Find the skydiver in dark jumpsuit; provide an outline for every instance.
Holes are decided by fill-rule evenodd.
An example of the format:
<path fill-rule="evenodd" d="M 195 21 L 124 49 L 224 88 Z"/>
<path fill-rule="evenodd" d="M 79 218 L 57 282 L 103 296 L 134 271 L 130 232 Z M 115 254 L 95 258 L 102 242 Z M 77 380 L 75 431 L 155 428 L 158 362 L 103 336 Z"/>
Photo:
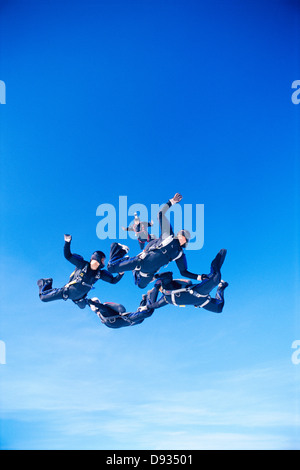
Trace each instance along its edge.
<path fill-rule="evenodd" d="M 224 290 L 229 284 L 221 279 L 221 267 L 225 259 L 227 251 L 222 248 L 211 264 L 211 270 L 209 275 L 203 275 L 203 280 L 197 284 L 192 284 L 191 281 L 173 279 L 172 272 L 161 273 L 154 276 L 158 278 L 152 290 L 148 292 L 147 303 L 148 308 L 157 309 L 169 304 L 180 306 L 192 305 L 217 313 L 221 313 L 224 306 Z M 215 298 L 212 298 L 209 294 L 217 285 L 218 287 Z M 158 291 L 162 292 L 162 295 L 157 301 Z"/>
<path fill-rule="evenodd" d="M 93 311 L 95 312 L 105 326 L 116 329 L 141 324 L 144 320 L 152 315 L 154 311 L 153 307 L 148 307 L 147 302 L 155 302 L 159 291 L 155 292 L 151 292 L 151 300 L 144 294 L 138 308 L 135 312 L 126 312 L 125 307 L 121 304 L 109 302 L 101 303 L 98 298 L 88 299 L 88 303 Z"/>
<path fill-rule="evenodd" d="M 107 270 L 103 269 L 105 265 L 105 254 L 101 251 L 97 251 L 92 254 L 90 262 L 83 259 L 80 255 L 72 254 L 70 248 L 72 237 L 69 235 L 65 235 L 64 257 L 76 267 L 75 271 L 71 275 L 69 281 L 64 287 L 56 289 L 52 287 L 53 279 L 41 279 L 37 282 L 39 289 L 39 297 L 44 302 L 48 302 L 61 299 L 65 300 L 70 299 L 79 307 L 83 309 L 87 306 L 87 301 L 86 297 L 96 282 L 100 279 L 111 284 L 115 284 L 119 282 L 123 276 L 123 272 L 114 277 Z"/>
<path fill-rule="evenodd" d="M 170 272 L 161 273 L 156 275 L 157 280 L 154 287 L 148 291 L 147 295 L 143 295 L 140 305 L 136 312 L 128 313 L 122 304 L 108 302 L 102 303 L 96 298 L 88 300 L 90 307 L 98 316 L 103 324 L 110 328 L 119 328 L 141 324 L 145 319 L 150 317 L 156 309 L 171 304 L 179 306 L 192 305 L 203 308 L 212 312 L 221 313 L 224 306 L 224 290 L 229 284 L 221 280 L 221 274 L 220 270 L 226 255 L 226 250 L 220 250 L 211 264 L 211 272 L 207 275 L 203 275 L 204 279 L 201 283 L 193 285 L 189 280 L 173 280 L 173 274 Z M 218 285 L 218 289 L 215 298 L 211 298 L 209 292 Z M 157 298 L 161 291 L 163 294 L 158 301 Z"/>
<path fill-rule="evenodd" d="M 158 215 L 161 233 L 160 238 L 150 241 L 142 253 L 137 256 L 130 258 L 126 256 L 129 248 L 118 243 L 113 243 L 111 246 L 110 259 L 107 268 L 110 273 L 115 273 L 127 271 L 133 271 L 136 285 L 141 288 L 145 288 L 152 280 L 154 275 L 161 268 L 172 261 L 176 261 L 177 266 L 182 276 L 186 277 L 190 279 L 201 280 L 201 275 L 192 273 L 187 270 L 187 261 L 183 250 L 189 241 L 190 235 L 187 230 L 182 230 L 175 236 L 171 225 L 165 215 L 168 210 L 172 205 L 181 201 L 182 196 L 178 193 L 164 205 Z"/>
<path fill-rule="evenodd" d="M 134 220 L 132 224 L 127 227 L 123 227 L 121 228 L 125 231 L 134 231 L 138 241 L 140 249 L 143 250 L 145 246 L 146 242 L 148 242 L 148 243 L 155 238 L 153 235 L 149 234 L 147 228 L 153 226 L 153 222 L 141 222 L 139 217 L 138 216 L 136 212 L 134 215 Z"/>

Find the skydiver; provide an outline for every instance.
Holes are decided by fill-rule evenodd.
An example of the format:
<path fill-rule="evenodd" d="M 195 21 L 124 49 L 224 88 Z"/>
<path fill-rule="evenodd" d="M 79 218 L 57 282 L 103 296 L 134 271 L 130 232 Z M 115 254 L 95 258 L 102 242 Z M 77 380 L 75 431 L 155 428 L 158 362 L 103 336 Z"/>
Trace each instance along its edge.
<path fill-rule="evenodd" d="M 71 235 L 64 235 L 65 244 L 64 245 L 64 257 L 76 267 L 75 271 L 71 275 L 69 281 L 64 287 L 58 289 L 52 288 L 53 278 L 37 280 L 37 284 L 39 288 L 39 297 L 44 302 L 48 302 L 61 299 L 65 300 L 69 299 L 73 301 L 76 305 L 82 309 L 86 307 L 87 303 L 86 296 L 93 287 L 94 284 L 100 279 L 111 284 L 115 284 L 119 282 L 123 276 L 124 273 L 120 273 L 115 277 L 106 270 L 104 269 L 106 256 L 102 251 L 95 251 L 92 255 L 90 261 L 85 261 L 80 255 L 72 254 L 70 248 L 72 237 Z"/>
<path fill-rule="evenodd" d="M 147 302 L 155 302 L 158 294 L 158 290 L 157 292 L 151 292 L 151 300 L 146 297 L 148 296 L 144 294 L 140 303 L 140 305 L 136 312 L 128 313 L 122 304 L 112 303 L 111 302 L 101 303 L 98 298 L 88 299 L 88 303 L 93 311 L 97 314 L 103 324 L 110 328 L 116 328 L 114 329 L 140 324 L 147 318 L 148 318 L 153 314 L 154 310 L 153 308 L 147 306 Z"/>
<path fill-rule="evenodd" d="M 154 274 L 158 272 L 160 268 L 166 265 L 172 261 L 176 261 L 177 266 L 182 276 L 186 277 L 190 279 L 201 280 L 202 276 L 188 271 L 186 255 L 183 250 L 188 244 L 190 237 L 190 233 L 186 230 L 180 230 L 175 237 L 171 224 L 165 215 L 169 208 L 173 205 L 181 201 L 182 197 L 178 192 L 174 197 L 168 201 L 158 213 L 158 217 L 161 233 L 160 238 L 150 241 L 142 253 L 134 257 L 130 258 L 126 256 L 129 250 L 127 246 L 117 243 L 111 244 L 110 258 L 107 268 L 109 272 L 114 273 L 128 271 L 133 271 L 136 285 L 141 288 L 144 288 L 152 281 Z"/>
<path fill-rule="evenodd" d="M 209 275 L 203 275 L 203 280 L 198 284 L 192 284 L 191 281 L 173 279 L 172 272 L 161 273 L 156 275 L 157 280 L 152 290 L 148 292 L 147 303 L 148 308 L 157 309 L 169 304 L 180 306 L 193 305 L 196 307 L 203 308 L 212 312 L 221 313 L 224 306 L 224 291 L 229 284 L 221 279 L 221 267 L 225 259 L 227 251 L 222 248 L 211 264 L 211 270 Z M 215 298 L 212 298 L 209 294 L 217 285 L 218 287 Z M 157 300 L 158 291 L 161 291 L 163 295 Z"/>
<path fill-rule="evenodd" d="M 153 221 L 149 222 L 141 222 L 139 217 L 138 216 L 136 212 L 134 215 L 134 220 L 132 224 L 130 224 L 127 228 L 123 227 L 121 228 L 125 231 L 134 231 L 138 241 L 141 250 L 143 250 L 145 246 L 146 242 L 149 242 L 155 238 L 153 235 L 149 234 L 147 228 L 153 226 Z"/>

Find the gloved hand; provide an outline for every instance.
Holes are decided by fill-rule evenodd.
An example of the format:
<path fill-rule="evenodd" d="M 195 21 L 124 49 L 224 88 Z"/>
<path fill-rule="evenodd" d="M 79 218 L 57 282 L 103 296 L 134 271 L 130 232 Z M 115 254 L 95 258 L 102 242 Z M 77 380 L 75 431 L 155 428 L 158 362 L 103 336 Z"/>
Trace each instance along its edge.
<path fill-rule="evenodd" d="M 178 193 L 176 193 L 172 199 L 170 199 L 171 204 L 173 205 L 181 201 L 182 199 L 182 195 Z"/>
<path fill-rule="evenodd" d="M 201 281 L 205 279 L 208 279 L 208 275 L 204 274 L 200 275 L 198 275 L 197 278 L 198 281 Z"/>
<path fill-rule="evenodd" d="M 96 297 L 95 297 L 90 300 L 95 303 L 93 303 L 89 303 L 89 305 L 92 311 L 97 312 L 98 308 L 97 307 L 95 304 L 96 303 L 99 303 L 100 305 L 100 300 Z"/>

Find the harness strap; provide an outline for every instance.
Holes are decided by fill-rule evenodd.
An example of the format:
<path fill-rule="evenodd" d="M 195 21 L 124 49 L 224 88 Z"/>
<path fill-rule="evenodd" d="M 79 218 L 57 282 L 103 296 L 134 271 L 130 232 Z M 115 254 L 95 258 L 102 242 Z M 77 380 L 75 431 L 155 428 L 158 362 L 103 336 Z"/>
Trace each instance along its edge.
<path fill-rule="evenodd" d="M 211 298 L 209 295 L 208 298 L 202 305 L 201 305 L 197 307 L 202 308 L 210 302 Z"/>
<path fill-rule="evenodd" d="M 133 323 L 127 316 L 126 318 L 127 313 L 114 315 L 115 316 L 105 317 L 98 309 L 97 313 L 102 323 L 115 323 L 115 321 L 119 318 L 120 318 L 129 323 L 132 325 Z"/>
<path fill-rule="evenodd" d="M 210 295 L 207 294 L 203 295 L 193 291 L 194 290 L 188 287 L 186 288 L 179 289 L 171 291 L 170 291 L 163 289 L 160 291 L 162 292 L 164 296 L 171 296 L 171 300 L 172 304 L 176 306 L 180 306 L 176 301 L 176 297 L 177 297 L 182 293 L 188 293 L 198 298 L 204 298 L 208 299 L 202 304 L 198 307 L 202 308 L 209 303 L 211 299 Z"/>
<path fill-rule="evenodd" d="M 82 282 L 82 285 L 89 287 L 92 289 L 93 289 L 93 285 L 90 285 L 84 282 Z"/>
<path fill-rule="evenodd" d="M 68 283 L 63 287 L 68 288 L 71 286 L 76 284 L 80 284 L 84 286 L 88 287 L 93 290 L 94 286 L 86 283 L 79 278 L 77 279 L 76 279 Z"/>
<path fill-rule="evenodd" d="M 127 317 L 128 313 L 126 312 L 107 317 L 102 314 L 98 306 L 98 302 L 96 302 L 90 299 L 89 298 L 87 303 L 90 305 L 91 304 L 97 307 L 98 307 L 96 313 L 97 315 L 100 319 L 102 323 L 115 323 L 115 321 L 119 318 L 121 318 L 128 322 L 128 323 L 132 324 L 135 322 L 133 322 Z"/>
<path fill-rule="evenodd" d="M 149 273 L 144 273 L 140 271 L 139 275 L 142 277 L 147 277 L 145 278 L 149 277 L 153 277 L 153 274 Z"/>
<path fill-rule="evenodd" d="M 68 288 L 72 285 L 76 284 L 78 281 L 76 280 L 74 280 L 68 283 L 63 287 Z"/>
<path fill-rule="evenodd" d="M 169 235 L 171 236 L 166 237 L 159 245 L 154 247 L 151 246 L 148 250 L 149 251 L 153 251 L 159 249 L 161 249 L 170 244 L 174 239 L 174 235 Z"/>
<path fill-rule="evenodd" d="M 89 266 L 88 262 L 78 273 L 75 278 L 64 286 L 65 288 L 69 288 L 72 285 L 79 283 L 83 285 L 88 287 L 93 288 L 93 285 L 90 285 L 84 282 L 83 279 L 84 274 L 86 274 L 88 269 L 88 264 Z M 76 273 L 76 269 L 71 275 L 70 278 Z"/>

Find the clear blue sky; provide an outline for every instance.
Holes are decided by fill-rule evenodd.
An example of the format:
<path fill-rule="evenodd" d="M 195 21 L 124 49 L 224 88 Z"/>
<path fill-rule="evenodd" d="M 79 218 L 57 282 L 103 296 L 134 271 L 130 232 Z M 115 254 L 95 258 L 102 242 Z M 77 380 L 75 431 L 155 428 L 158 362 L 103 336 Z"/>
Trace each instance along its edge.
<path fill-rule="evenodd" d="M 0 2 L 0 79 L 6 83 L 6 105 L 0 105 L 1 203 L 0 339 L 6 344 L 6 365 L 0 365 L 0 449 L 300 449 L 300 405 L 299 392 L 300 365 L 291 363 L 292 342 L 300 338 L 299 305 L 299 107 L 291 102 L 291 83 L 300 78 L 299 37 L 300 6 L 298 0 L 254 1 L 90 1 L 9 1 Z M 191 308 L 165 307 L 139 326 L 114 331 L 104 327 L 89 309 L 80 310 L 71 302 L 40 303 L 36 282 L 41 277 L 53 277 L 55 286 L 64 286 L 72 269 L 62 254 L 64 232 L 73 234 L 73 250 L 87 258 L 97 248 L 108 253 L 111 240 L 100 241 L 96 234 L 96 208 L 103 203 L 117 205 L 120 194 L 128 196 L 128 203 L 163 203 L 179 191 L 185 204 L 205 204 L 204 247 L 187 253 L 190 271 L 207 272 L 211 259 L 221 247 L 229 249 L 222 276 L 231 284 L 226 292 L 226 303 L 222 316 Z M 130 312 L 137 307 L 141 294 L 128 272 L 116 287 L 98 282 L 95 293 L 102 301 L 122 302 Z M 129 240 L 132 254 L 138 250 L 135 241 Z"/>

